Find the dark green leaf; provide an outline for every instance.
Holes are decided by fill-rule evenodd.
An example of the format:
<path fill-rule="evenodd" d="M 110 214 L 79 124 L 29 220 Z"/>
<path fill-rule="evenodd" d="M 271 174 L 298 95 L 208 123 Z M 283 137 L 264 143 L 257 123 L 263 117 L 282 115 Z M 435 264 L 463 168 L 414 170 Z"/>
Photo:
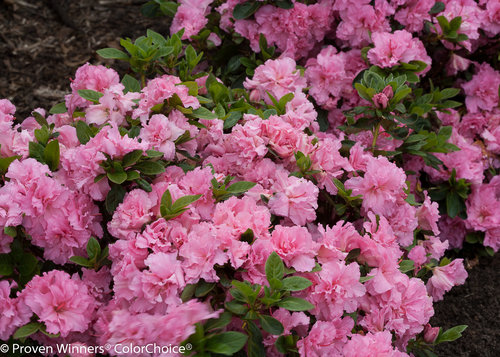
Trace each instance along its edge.
<path fill-rule="evenodd" d="M 44 160 L 51 170 L 52 171 L 56 171 L 58 168 L 60 160 L 60 151 L 59 144 L 58 140 L 52 140 L 52 141 L 48 143 L 44 150 Z"/>
<path fill-rule="evenodd" d="M 249 190 L 255 186 L 257 184 L 253 182 L 243 181 L 239 181 L 241 182 L 237 182 L 231 185 L 227 188 L 227 191 L 231 193 L 243 193 Z"/>
<path fill-rule="evenodd" d="M 136 164 L 132 167 L 135 170 L 137 170 L 146 175 L 156 175 L 164 172 L 165 170 L 164 166 L 161 163 L 152 161 L 144 161 Z"/>
<path fill-rule="evenodd" d="M 262 328 L 267 332 L 273 335 L 279 335 L 283 333 L 284 329 L 284 328 L 280 321 L 270 316 L 266 315 L 259 315 L 259 320 Z"/>
<path fill-rule="evenodd" d="M 435 3 L 429 12 L 430 15 L 434 15 L 439 13 L 445 10 L 445 4 L 442 2 L 439 1 Z"/>
<path fill-rule="evenodd" d="M 275 3 L 276 6 L 283 9 L 292 9 L 294 6 L 293 2 L 290 0 L 276 0 Z"/>
<path fill-rule="evenodd" d="M 141 90 L 141 86 L 139 81 L 135 78 L 127 74 L 125 74 L 125 75 L 121 81 L 125 88 L 125 92 L 140 92 Z"/>
<path fill-rule="evenodd" d="M 199 194 L 197 195 L 189 195 L 183 196 L 178 199 L 174 202 L 172 206 L 172 210 L 175 211 L 184 208 L 198 200 L 203 196 Z"/>
<path fill-rule="evenodd" d="M 413 260 L 404 260 L 400 263 L 399 270 L 403 273 L 405 273 L 413 270 L 414 268 L 414 264 Z"/>
<path fill-rule="evenodd" d="M 297 276 L 291 276 L 293 277 L 288 277 L 283 280 L 283 289 L 289 291 L 300 291 L 305 289 L 312 285 L 312 282 L 308 279 L 303 277 Z"/>
<path fill-rule="evenodd" d="M 0 254 L 0 276 L 8 276 L 12 274 L 13 272 L 12 260 L 10 256 L 7 254 Z"/>
<path fill-rule="evenodd" d="M 207 331 L 223 328 L 229 324 L 231 322 L 232 318 L 232 313 L 226 311 L 220 315 L 217 319 L 211 319 L 206 322 L 203 328 Z"/>
<path fill-rule="evenodd" d="M 449 329 L 441 334 L 442 333 L 440 333 L 435 342 L 436 344 L 444 342 L 449 342 L 454 341 L 461 337 L 462 336 L 462 332 L 469 326 L 466 325 L 459 325 Z"/>
<path fill-rule="evenodd" d="M 249 1 L 244 3 L 238 4 L 234 7 L 233 13 L 233 17 L 237 20 L 244 19 L 249 17 L 255 13 L 259 8 L 261 6 L 260 2 L 253 1 Z"/>
<path fill-rule="evenodd" d="M 110 191 L 109 192 L 106 197 L 105 204 L 106 209 L 108 213 L 112 215 L 118 205 L 123 202 L 124 197 L 126 193 L 125 189 L 120 185 L 113 184 Z"/>
<path fill-rule="evenodd" d="M 29 157 L 33 158 L 42 163 L 44 163 L 44 152 L 45 148 L 41 145 L 39 143 L 33 142 L 29 142 Z"/>
<path fill-rule="evenodd" d="M 108 59 L 113 59 L 128 60 L 129 56 L 124 52 L 118 49 L 114 48 L 105 48 L 95 51 L 102 57 Z"/>
<path fill-rule="evenodd" d="M 82 145 L 85 145 L 90 139 L 93 135 L 92 129 L 83 121 L 80 120 L 76 122 L 76 129 L 77 137 L 79 141 Z"/>
<path fill-rule="evenodd" d="M 196 287 L 195 294 L 196 297 L 202 297 L 206 295 L 212 290 L 215 288 L 216 284 L 214 283 L 208 283 L 202 280 L 200 281 L 199 281 Z"/>
<path fill-rule="evenodd" d="M 207 120 L 217 119 L 217 115 L 204 107 L 201 107 L 193 111 L 192 115 L 196 118 L 201 119 L 209 119 Z"/>
<path fill-rule="evenodd" d="M 90 237 L 86 247 L 87 254 L 89 259 L 91 260 L 98 257 L 101 253 L 101 248 L 99 243 L 96 238 L 92 237 Z"/>
<path fill-rule="evenodd" d="M 245 345 L 249 336 L 239 332 L 231 331 L 215 335 L 207 339 L 205 347 L 206 350 L 215 353 L 230 356 L 241 350 Z"/>
<path fill-rule="evenodd" d="M 85 267 L 92 267 L 93 265 L 87 258 L 80 256 L 74 256 L 70 258 L 70 262 L 71 261 L 78 265 Z"/>
<path fill-rule="evenodd" d="M 191 299 L 194 295 L 196 288 L 196 284 L 187 284 L 183 291 L 181 295 L 181 300 L 184 302 L 186 302 Z"/>
<path fill-rule="evenodd" d="M 116 184 L 121 184 L 127 180 L 128 174 L 123 171 L 119 171 L 115 172 L 108 172 L 107 175 L 108 179 L 112 182 Z"/>
<path fill-rule="evenodd" d="M 122 162 L 123 167 L 127 167 L 132 165 L 136 163 L 142 157 L 143 153 L 143 151 L 141 150 L 135 150 L 128 153 L 123 157 Z"/>
<path fill-rule="evenodd" d="M 49 111 L 50 114 L 62 114 L 67 112 L 67 110 L 66 106 L 64 102 L 60 103 L 59 103 L 53 106 Z"/>
<path fill-rule="evenodd" d="M 272 279 L 276 279 L 280 281 L 283 279 L 284 273 L 284 266 L 283 262 L 276 252 L 272 252 L 268 258 L 265 264 L 265 271 L 268 282 Z"/>
<path fill-rule="evenodd" d="M 78 90 L 78 94 L 84 99 L 88 100 L 96 104 L 99 103 L 99 99 L 103 96 L 103 94 L 97 91 L 86 89 L 80 89 L 82 90 Z"/>
<path fill-rule="evenodd" d="M 290 311 L 307 311 L 315 308 L 315 306 L 307 301 L 303 299 L 294 297 L 287 297 L 280 301 L 276 304 L 278 306 L 286 309 Z"/>
<path fill-rule="evenodd" d="M 21 159 L 23 157 L 19 156 L 9 156 L 11 157 L 1 158 L 0 159 L 0 174 L 2 173 L 6 173 L 11 163 L 17 159 Z"/>
<path fill-rule="evenodd" d="M 39 331 L 40 328 L 42 328 L 43 324 L 38 322 L 31 322 L 17 329 L 13 336 L 14 339 L 18 339 L 27 337 Z"/>

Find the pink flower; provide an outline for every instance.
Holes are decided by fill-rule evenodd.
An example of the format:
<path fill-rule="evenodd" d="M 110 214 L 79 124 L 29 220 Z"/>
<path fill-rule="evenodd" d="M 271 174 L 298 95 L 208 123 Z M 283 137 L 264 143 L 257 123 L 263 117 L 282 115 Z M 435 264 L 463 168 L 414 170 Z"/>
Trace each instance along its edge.
<path fill-rule="evenodd" d="M 373 333 L 369 332 L 365 335 L 358 334 L 354 334 L 350 340 L 345 345 L 343 352 L 343 356 L 348 357 L 370 357 L 374 356 L 395 357 L 408 357 L 409 355 L 396 349 L 392 344 L 392 334 L 388 331 L 381 331 Z"/>
<path fill-rule="evenodd" d="M 286 172 L 279 170 L 276 174 L 277 182 L 273 185 L 273 189 L 277 193 L 269 199 L 269 205 L 271 213 L 281 216 L 290 218 L 293 223 L 299 225 L 303 225 L 308 222 L 312 222 L 316 217 L 315 211 L 318 207 L 317 201 L 319 192 L 318 188 L 311 182 L 302 178 L 298 178 L 293 176 L 288 177 Z"/>
<path fill-rule="evenodd" d="M 149 255 L 145 263 L 149 270 L 142 272 L 142 292 L 147 300 L 151 303 L 161 303 L 169 305 L 177 305 L 181 304 L 180 295 L 185 286 L 184 275 L 181 262 L 177 260 L 177 253 L 157 253 Z"/>
<path fill-rule="evenodd" d="M 300 75 L 300 71 L 296 70 L 296 63 L 292 58 L 284 57 L 284 58 L 273 60 L 267 60 L 266 62 L 255 69 L 255 73 L 252 80 L 247 78 L 244 85 L 247 90 L 256 90 L 259 94 L 255 101 L 262 99 L 269 104 L 273 103 L 266 92 L 268 92 L 275 97 L 278 101 L 285 95 L 289 93 L 301 92 L 306 86 L 306 79 Z"/>
<path fill-rule="evenodd" d="M 407 0 L 409 1 L 404 1 L 405 7 L 400 8 L 396 13 L 394 17 L 396 21 L 404 25 L 406 30 L 410 32 L 418 32 L 422 30 L 424 26 L 425 20 L 430 21 L 431 19 L 429 12 L 432 7 L 436 2 L 433 0 Z"/>
<path fill-rule="evenodd" d="M 209 22 L 205 17 L 209 12 L 209 6 L 214 0 L 203 0 L 199 1 L 191 0 L 179 0 L 180 6 L 178 7 L 170 28 L 170 31 L 172 35 L 183 29 L 185 30 L 182 38 L 183 40 L 188 39 L 192 36 L 197 35 L 202 28 Z"/>
<path fill-rule="evenodd" d="M 469 82 L 464 83 L 462 86 L 467 96 L 465 102 L 468 110 L 473 113 L 477 112 L 482 109 L 483 110 L 489 111 L 498 105 L 499 101 L 498 89 L 500 85 L 500 72 L 495 71 L 488 63 L 484 63 L 478 66 L 478 71 Z"/>
<path fill-rule="evenodd" d="M 177 127 L 173 122 L 168 120 L 168 118 L 161 114 L 155 114 L 150 119 L 147 125 L 143 127 L 139 136 L 143 141 L 148 142 L 153 149 L 163 152 L 166 160 L 172 160 L 175 156 L 175 145 L 174 141 L 185 132 L 183 129 Z"/>
<path fill-rule="evenodd" d="M 351 178 L 345 182 L 345 188 L 353 190 L 352 196 L 363 195 L 363 202 L 362 204 L 365 209 L 372 209 L 382 212 L 384 208 L 390 203 L 395 203 L 398 197 L 402 194 L 405 184 L 406 176 L 403 170 L 395 165 L 389 162 L 386 157 L 382 157 L 375 158 L 371 158 L 366 165 L 366 171 L 364 177 L 355 177 Z"/>
<path fill-rule="evenodd" d="M 463 265 L 463 259 L 456 259 L 447 265 L 433 268 L 433 276 L 427 281 L 427 289 L 429 293 L 433 298 L 434 301 L 442 300 L 444 293 L 450 290 L 454 286 L 460 285 L 464 283 L 468 275 Z"/>
<path fill-rule="evenodd" d="M 327 109 L 331 109 L 336 107 L 339 100 L 342 98 L 352 103 L 356 104 L 360 100 L 352 86 L 352 82 L 357 74 L 367 66 L 362 59 L 360 51 L 357 48 L 346 52 L 338 52 L 334 46 L 327 46 L 318 54 L 316 58 L 311 58 L 307 61 L 305 75 L 311 87 L 309 91 L 318 104 Z"/>
<path fill-rule="evenodd" d="M 314 243 L 310 234 L 306 228 L 297 226 L 287 227 L 277 225 L 271 235 L 270 240 L 273 246 L 273 250 L 280 256 L 288 267 L 292 267 L 301 272 L 306 272 L 312 270 L 315 265 L 316 244 Z"/>
<path fill-rule="evenodd" d="M 346 265 L 344 261 L 334 259 L 326 263 L 322 264 L 322 270 L 312 276 L 313 285 L 309 289 L 305 291 L 305 295 L 310 302 L 316 307 L 313 312 L 319 320 L 333 320 L 342 316 L 344 310 L 349 313 L 355 311 L 358 307 L 360 298 L 365 295 L 365 287 L 359 282 L 360 276 L 359 265 L 354 262 Z"/>
<path fill-rule="evenodd" d="M 164 75 L 151 80 L 147 83 L 146 87 L 142 89 L 139 105 L 139 107 L 133 111 L 133 118 L 140 118 L 144 125 L 147 121 L 151 112 L 151 108 L 158 104 L 162 103 L 174 95 L 177 94 L 182 102 L 184 107 L 189 107 L 196 109 L 200 107 L 199 101 L 194 97 L 189 95 L 189 88 L 183 85 L 178 85 L 182 82 L 179 78 L 171 75 Z"/>
<path fill-rule="evenodd" d="M 456 74 L 459 72 L 465 71 L 469 66 L 473 62 L 469 60 L 454 53 L 453 53 L 450 58 L 450 59 L 447 64 L 447 74 L 450 76 L 458 75 Z"/>
<path fill-rule="evenodd" d="M 76 72 L 75 77 L 71 84 L 72 94 L 66 95 L 65 99 L 69 114 L 72 113 L 77 107 L 84 108 L 88 106 L 91 103 L 83 98 L 76 92 L 81 89 L 88 89 L 100 92 L 102 92 L 113 85 L 119 84 L 120 81 L 118 73 L 112 69 L 100 65 L 98 66 L 94 66 L 87 63 L 86 64 L 78 68 Z"/>
<path fill-rule="evenodd" d="M 404 30 L 398 30 L 393 33 L 381 32 L 374 33 L 372 37 L 375 47 L 368 51 L 368 58 L 372 64 L 382 67 L 392 67 L 401 63 L 408 63 L 415 60 L 426 62 L 428 66 L 422 73 L 426 72 L 430 69 L 431 59 L 427 54 L 423 43 L 417 38 L 412 38 L 412 34 Z"/>
<path fill-rule="evenodd" d="M 43 274 L 42 276 L 35 276 L 26 286 L 21 295 L 25 303 L 39 318 L 41 322 L 45 323 L 48 332 L 54 334 L 61 333 L 61 337 L 65 337 L 71 332 L 85 332 L 93 318 L 95 306 L 95 300 L 89 293 L 86 285 L 80 279 L 71 279 L 66 272 L 55 270 Z"/>
<path fill-rule="evenodd" d="M 436 202 L 432 202 L 426 191 L 424 191 L 425 199 L 422 205 L 418 208 L 416 213 L 418 220 L 419 225 L 423 230 L 432 231 L 435 235 L 439 235 L 439 229 L 437 223 L 440 217 L 439 212 L 439 206 Z"/>
<path fill-rule="evenodd" d="M 22 298 L 10 298 L 11 288 L 17 287 L 13 284 L 11 284 L 6 280 L 2 280 L 0 283 L 0 339 L 7 341 L 17 328 L 28 323 L 32 314 L 31 310 L 27 307 Z"/>
<path fill-rule="evenodd" d="M 416 246 L 412 248 L 410 252 L 408 254 L 408 258 L 414 262 L 415 266 L 415 267 L 419 267 L 423 265 L 427 260 L 426 251 L 424 247 L 420 245 L 416 245 Z"/>
<path fill-rule="evenodd" d="M 132 239 L 139 232 L 141 227 L 150 221 L 153 215 L 151 210 L 157 203 L 153 202 L 149 194 L 141 189 L 134 189 L 126 195 L 123 202 L 119 204 L 113 215 L 112 219 L 108 224 L 109 232 L 115 237 L 123 239 Z"/>
<path fill-rule="evenodd" d="M 317 321 L 313 326 L 307 336 L 297 342 L 297 347 L 301 356 L 313 357 L 332 356 L 342 356 L 342 351 L 344 344 L 348 341 L 347 337 L 351 334 L 350 332 L 354 325 L 354 322 L 349 316 L 342 319 L 338 318 L 330 321 Z"/>
<path fill-rule="evenodd" d="M 219 279 L 214 269 L 216 265 L 223 265 L 228 259 L 227 253 L 222 250 L 220 241 L 218 239 L 214 227 L 208 223 L 204 222 L 193 226 L 191 230 L 188 234 L 187 240 L 182 246 L 179 251 L 179 255 L 183 258 L 183 268 L 185 272 L 186 283 L 195 283 L 202 279 L 208 282 L 217 282 Z"/>
<path fill-rule="evenodd" d="M 496 0 L 488 0 L 490 1 L 485 1 L 486 5 L 485 14 L 485 20 L 481 27 L 492 37 L 500 33 L 500 1 Z"/>

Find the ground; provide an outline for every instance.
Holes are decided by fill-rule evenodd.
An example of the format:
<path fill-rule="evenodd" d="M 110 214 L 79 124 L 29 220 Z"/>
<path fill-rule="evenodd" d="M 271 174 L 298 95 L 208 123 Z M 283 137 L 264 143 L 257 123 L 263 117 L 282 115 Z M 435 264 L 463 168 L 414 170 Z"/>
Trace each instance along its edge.
<path fill-rule="evenodd" d="M 19 0 L 0 0 L 0 98 L 9 98 L 18 108 L 17 117 L 22 118 L 27 117 L 32 109 L 39 107 L 48 108 L 61 101 L 69 89 L 70 80 L 77 68 L 87 62 L 94 64 L 106 63 L 96 55 L 96 49 L 117 45 L 121 37 L 135 38 L 144 34 L 147 27 L 164 34 L 168 34 L 168 22 L 165 18 L 147 19 L 140 15 L 140 5 L 144 0 L 47 0 L 41 1 Z M 492 258 L 481 258 L 479 263 L 469 269 L 469 277 L 465 285 L 455 288 L 440 302 L 435 304 L 436 315 L 431 321 L 432 325 L 447 328 L 466 323 L 469 327 L 459 341 L 442 345 L 437 352 L 440 357 L 470 356 L 495 357 L 500 355 L 500 297 L 500 256 Z M 125 71 L 125 67 L 121 67 L 121 72 Z"/>

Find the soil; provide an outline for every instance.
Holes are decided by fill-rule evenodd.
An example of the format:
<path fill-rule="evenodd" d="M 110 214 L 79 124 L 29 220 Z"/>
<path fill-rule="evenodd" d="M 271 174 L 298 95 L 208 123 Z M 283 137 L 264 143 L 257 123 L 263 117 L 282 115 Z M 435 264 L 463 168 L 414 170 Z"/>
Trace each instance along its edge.
<path fill-rule="evenodd" d="M 135 38 L 145 34 L 147 27 L 160 33 L 168 34 L 169 22 L 166 18 L 147 19 L 140 14 L 140 6 L 145 0 L 46 0 L 42 1 L 20 0 L 0 0 L 0 98 L 9 98 L 16 106 L 18 119 L 26 118 L 34 108 L 41 107 L 48 109 L 53 105 L 62 101 L 64 96 L 70 90 L 69 83 L 77 68 L 85 63 L 112 65 L 122 73 L 126 70 L 126 66 L 103 60 L 96 54 L 96 50 L 106 47 L 119 47 L 119 39 L 125 37 Z M 491 258 L 481 258 L 480 262 L 469 270 L 469 277 L 465 285 L 455 288 L 445 296 L 444 300 L 435 304 L 436 315 L 431 321 L 432 325 L 447 328 L 462 324 L 469 325 L 462 338 L 455 342 L 442 345 L 436 350 L 439 357 L 471 356 L 494 357 L 500 356 L 500 273 L 500 255 Z"/>

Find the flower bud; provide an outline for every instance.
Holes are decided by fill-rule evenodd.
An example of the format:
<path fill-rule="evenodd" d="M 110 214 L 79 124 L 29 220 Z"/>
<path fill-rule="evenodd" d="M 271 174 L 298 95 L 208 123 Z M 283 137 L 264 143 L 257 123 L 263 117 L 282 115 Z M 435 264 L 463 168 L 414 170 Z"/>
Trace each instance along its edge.
<path fill-rule="evenodd" d="M 433 343 L 436 339 L 439 333 L 440 328 L 438 327 L 431 327 L 431 325 L 429 324 L 427 324 L 424 329 L 424 338 L 425 342 L 429 343 Z"/>

